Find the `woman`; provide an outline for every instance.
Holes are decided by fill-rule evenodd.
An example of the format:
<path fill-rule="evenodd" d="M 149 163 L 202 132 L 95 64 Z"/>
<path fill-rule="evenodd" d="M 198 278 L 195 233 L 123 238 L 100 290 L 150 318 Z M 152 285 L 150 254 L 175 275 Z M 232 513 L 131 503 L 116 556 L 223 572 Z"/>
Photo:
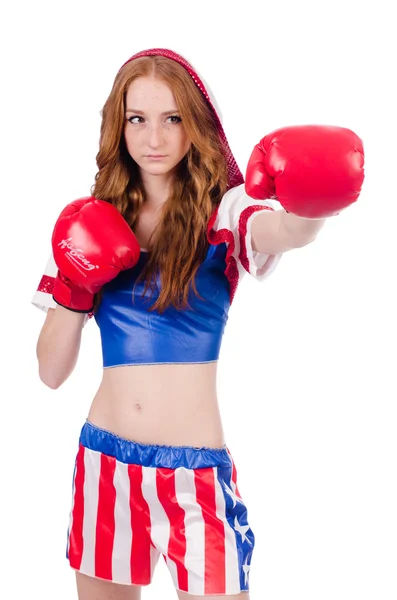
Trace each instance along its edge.
<path fill-rule="evenodd" d="M 52 233 L 53 252 L 33 302 L 48 313 L 37 343 L 40 378 L 55 390 L 69 377 L 77 361 L 83 326 L 92 313 L 101 331 L 104 375 L 80 435 L 73 479 L 73 500 L 68 531 L 67 557 L 76 574 L 79 599 L 140 598 L 142 586 L 149 585 L 160 553 L 165 557 L 179 598 L 249 598 L 249 572 L 255 539 L 247 518 L 247 509 L 238 490 L 235 465 L 225 442 L 216 394 L 216 371 L 223 332 L 238 282 L 246 271 L 262 280 L 275 268 L 283 252 L 312 242 L 327 217 L 355 200 L 350 192 L 312 203 L 293 197 L 286 210 L 274 211 L 267 197 L 278 197 L 272 186 L 265 139 L 255 149 L 247 169 L 246 187 L 252 189 L 251 198 L 244 189 L 244 181 L 229 146 L 208 88 L 186 60 L 169 50 L 153 49 L 137 53 L 120 69 L 103 110 L 97 174 L 91 197 L 73 202 L 63 210 Z M 282 134 L 296 135 L 291 127 Z"/>

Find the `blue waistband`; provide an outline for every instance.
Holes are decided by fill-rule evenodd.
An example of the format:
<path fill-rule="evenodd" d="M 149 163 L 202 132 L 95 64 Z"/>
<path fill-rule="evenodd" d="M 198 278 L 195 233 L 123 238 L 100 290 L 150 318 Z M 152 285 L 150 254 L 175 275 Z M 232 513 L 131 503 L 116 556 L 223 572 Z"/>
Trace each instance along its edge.
<path fill-rule="evenodd" d="M 101 428 L 91 423 L 87 420 L 83 426 L 80 435 L 80 443 L 87 448 L 114 457 L 118 461 L 128 464 L 137 464 L 148 467 L 160 467 L 174 469 L 181 467 L 196 469 L 212 467 L 230 467 L 232 463 L 226 445 L 220 448 L 182 446 L 154 445 L 137 442 L 121 437 L 107 430 Z"/>

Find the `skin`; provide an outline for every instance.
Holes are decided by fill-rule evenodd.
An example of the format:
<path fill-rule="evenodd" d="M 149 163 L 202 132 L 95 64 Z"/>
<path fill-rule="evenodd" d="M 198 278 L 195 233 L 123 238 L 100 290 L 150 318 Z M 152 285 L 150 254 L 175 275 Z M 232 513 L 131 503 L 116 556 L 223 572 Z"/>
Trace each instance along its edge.
<path fill-rule="evenodd" d="M 147 202 L 152 207 L 156 207 L 167 199 L 170 184 L 172 180 L 177 166 L 187 153 L 191 144 L 183 126 L 174 95 L 166 84 L 153 76 L 139 78 L 130 84 L 126 97 L 126 121 L 124 133 L 127 148 L 130 155 L 138 165 L 147 196 Z M 164 158 L 152 159 L 150 155 L 162 155 Z"/>
<path fill-rule="evenodd" d="M 225 443 L 218 406 L 216 388 L 216 378 L 217 362 L 208 364 L 129 366 L 104 369 L 102 381 L 91 406 L 88 416 L 88 420 L 123 437 L 146 443 L 220 447 Z M 124 133 L 128 151 L 139 167 L 146 194 L 146 198 L 135 233 L 141 248 L 145 248 L 158 219 L 158 210 L 167 199 L 176 168 L 188 151 L 191 145 L 180 118 L 175 99 L 170 89 L 160 80 L 153 77 L 142 77 L 132 83 L 128 90 L 126 100 L 126 120 Z M 125 586 L 90 577 L 76 571 L 76 580 L 79 600 L 141 600 L 141 586 Z M 207 596 L 208 600 L 226 598 L 230 600 L 239 599 L 249 600 L 248 592 L 234 596 Z M 176 591 L 174 596 L 181 600 L 197 600 L 202 597 Z M 149 158 L 151 154 L 165 156 L 159 159 Z"/>
<path fill-rule="evenodd" d="M 225 442 L 217 400 L 216 382 L 217 362 L 205 364 L 190 364 L 140 365 L 117 367 L 103 370 L 103 379 L 95 396 L 88 415 L 90 421 L 121 436 L 145 443 L 221 447 Z M 142 250 L 147 248 L 150 237 L 158 222 L 161 206 L 167 200 L 170 188 L 177 166 L 189 150 L 191 143 L 185 131 L 174 95 L 169 87 L 161 80 L 153 76 L 139 78 L 131 83 L 127 91 L 124 135 L 128 152 L 139 167 L 146 194 L 145 202 L 140 211 L 139 219 L 134 232 Z M 152 159 L 149 155 L 163 155 L 161 159 Z"/>

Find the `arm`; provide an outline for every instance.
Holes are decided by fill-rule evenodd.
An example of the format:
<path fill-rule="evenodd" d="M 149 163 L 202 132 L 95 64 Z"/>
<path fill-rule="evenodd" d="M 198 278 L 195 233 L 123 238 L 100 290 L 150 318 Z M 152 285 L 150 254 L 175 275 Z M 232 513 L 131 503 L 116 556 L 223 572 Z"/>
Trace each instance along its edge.
<path fill-rule="evenodd" d="M 293 249 L 302 247 L 312 242 L 325 223 L 325 219 L 308 219 L 299 217 L 284 210 L 271 211 L 260 211 L 255 217 L 252 223 L 251 234 L 252 250 L 265 254 L 272 254 L 277 255 Z"/>
<path fill-rule="evenodd" d="M 40 378 L 46 385 L 52 389 L 57 389 L 71 374 L 76 364 L 80 348 L 81 336 L 83 326 L 86 314 L 74 312 L 59 305 L 54 309 L 49 307 L 46 319 L 39 335 L 36 350 L 36 354 L 39 365 L 39 374 Z"/>
<path fill-rule="evenodd" d="M 121 270 L 131 268 L 135 265 L 139 258 L 140 251 L 139 244 L 129 226 L 117 209 L 109 203 L 90 197 L 77 200 L 67 205 L 57 220 L 52 236 L 53 259 L 49 261 L 46 270 L 32 303 L 40 308 L 49 310 L 37 343 L 36 353 L 39 363 L 39 377 L 50 388 L 57 389 L 71 374 L 76 364 L 80 348 L 82 328 L 93 306 L 95 295 L 104 284 L 116 277 Z M 106 230 L 106 237 L 100 232 Z"/>
<path fill-rule="evenodd" d="M 364 178 L 364 152 L 362 142 L 354 132 L 343 127 L 312 125 L 303 125 L 278 129 L 264 137 L 254 148 L 247 167 L 245 187 L 249 197 L 259 200 L 269 198 L 276 199 L 285 210 L 280 210 L 274 213 L 264 212 L 258 213 L 252 221 L 252 243 L 257 252 L 276 253 L 304 246 L 313 241 L 328 217 L 334 216 L 357 200 Z"/>

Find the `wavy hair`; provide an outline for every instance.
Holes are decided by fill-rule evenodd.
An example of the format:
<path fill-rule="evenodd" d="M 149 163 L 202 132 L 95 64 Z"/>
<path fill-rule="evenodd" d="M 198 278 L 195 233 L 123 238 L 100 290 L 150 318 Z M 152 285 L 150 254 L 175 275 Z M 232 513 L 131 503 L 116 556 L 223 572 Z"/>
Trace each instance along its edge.
<path fill-rule="evenodd" d="M 207 228 L 210 217 L 227 189 L 227 165 L 212 110 L 186 70 L 175 61 L 161 56 L 149 56 L 135 59 L 124 65 L 117 75 L 110 94 L 103 108 L 99 150 L 96 159 L 98 170 L 91 192 L 97 198 L 112 203 L 127 221 L 133 232 L 139 216 L 139 211 L 145 200 L 145 192 L 140 176 L 138 166 L 128 153 L 124 137 L 125 117 L 125 99 L 130 84 L 139 77 L 153 75 L 167 84 L 173 93 L 182 119 L 182 124 L 191 142 L 189 151 L 179 164 L 168 199 L 163 205 L 160 221 L 150 239 L 148 261 L 137 281 L 145 280 L 144 296 L 149 288 L 154 292 L 156 285 L 156 272 L 160 275 L 161 287 L 158 298 L 150 309 L 162 312 L 171 304 L 179 310 L 189 306 L 188 297 L 191 284 L 195 294 L 199 296 L 195 284 L 195 275 L 208 250 Z M 100 303 L 100 292 L 95 301 L 94 311 Z"/>

